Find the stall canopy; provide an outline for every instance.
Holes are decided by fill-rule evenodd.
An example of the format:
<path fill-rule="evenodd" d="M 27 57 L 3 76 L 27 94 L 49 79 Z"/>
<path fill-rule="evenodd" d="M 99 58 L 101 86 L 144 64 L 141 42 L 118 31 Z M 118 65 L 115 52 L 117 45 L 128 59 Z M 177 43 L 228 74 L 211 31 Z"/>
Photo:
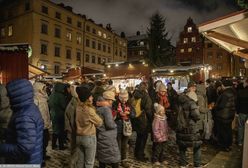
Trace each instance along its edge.
<path fill-rule="evenodd" d="M 30 79 L 34 78 L 38 76 L 49 75 L 49 73 L 31 64 L 29 64 L 28 67 L 29 75 L 29 79 Z"/>
<path fill-rule="evenodd" d="M 243 58 L 248 59 L 248 10 L 246 9 L 241 11 L 240 11 L 218 18 L 215 19 L 198 25 L 199 31 L 207 38 L 231 53 L 232 53 Z"/>
<path fill-rule="evenodd" d="M 101 70 L 97 70 L 87 67 L 81 67 L 83 68 L 78 67 L 76 68 L 71 68 L 67 70 L 69 71 L 65 73 L 63 77 L 64 80 L 73 80 L 81 78 L 83 76 L 93 76 L 102 75 L 105 73 Z"/>

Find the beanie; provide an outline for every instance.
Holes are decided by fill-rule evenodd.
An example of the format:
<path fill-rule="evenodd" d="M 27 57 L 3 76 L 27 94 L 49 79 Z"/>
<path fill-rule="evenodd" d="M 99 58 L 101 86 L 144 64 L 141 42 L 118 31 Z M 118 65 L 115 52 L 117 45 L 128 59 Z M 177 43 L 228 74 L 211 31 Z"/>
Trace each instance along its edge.
<path fill-rule="evenodd" d="M 103 92 L 103 98 L 107 100 L 111 100 L 115 101 L 115 93 L 112 91 L 107 91 Z"/>
<path fill-rule="evenodd" d="M 78 95 L 78 99 L 79 98 L 81 102 L 85 102 L 92 94 L 88 88 L 84 87 L 78 87 L 77 86 L 76 91 Z"/>
<path fill-rule="evenodd" d="M 161 92 L 166 92 L 167 91 L 166 87 L 162 82 L 158 87 L 158 91 Z"/>

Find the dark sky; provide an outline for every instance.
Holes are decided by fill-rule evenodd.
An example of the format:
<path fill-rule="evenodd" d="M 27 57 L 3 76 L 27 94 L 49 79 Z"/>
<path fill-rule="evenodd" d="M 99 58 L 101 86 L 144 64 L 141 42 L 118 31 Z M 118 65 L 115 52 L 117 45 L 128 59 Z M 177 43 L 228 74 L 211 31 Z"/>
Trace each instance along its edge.
<path fill-rule="evenodd" d="M 142 33 L 146 33 L 147 28 L 149 24 L 149 19 L 155 11 L 159 11 L 163 16 L 167 18 L 166 26 L 172 38 L 173 45 L 177 41 L 178 35 L 180 31 L 182 31 L 188 17 L 192 17 L 196 24 L 198 24 L 211 19 L 228 14 L 229 13 L 238 10 L 237 6 L 235 6 L 235 0 L 52 0 L 53 2 L 58 3 L 63 3 L 66 5 L 72 6 L 74 12 L 84 14 L 89 18 L 93 19 L 97 23 L 101 23 L 104 25 L 111 23 L 113 29 L 118 33 L 124 31 L 127 36 L 135 35 L 138 30 Z"/>

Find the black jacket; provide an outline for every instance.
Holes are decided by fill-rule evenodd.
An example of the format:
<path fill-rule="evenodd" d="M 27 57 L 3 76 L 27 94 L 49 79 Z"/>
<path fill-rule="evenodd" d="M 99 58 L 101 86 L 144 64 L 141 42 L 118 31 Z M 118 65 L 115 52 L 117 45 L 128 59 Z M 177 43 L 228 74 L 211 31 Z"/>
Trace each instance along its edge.
<path fill-rule="evenodd" d="M 244 87 L 246 88 L 240 89 L 238 90 L 237 95 L 237 103 L 236 108 L 238 113 L 248 114 L 248 87 Z"/>

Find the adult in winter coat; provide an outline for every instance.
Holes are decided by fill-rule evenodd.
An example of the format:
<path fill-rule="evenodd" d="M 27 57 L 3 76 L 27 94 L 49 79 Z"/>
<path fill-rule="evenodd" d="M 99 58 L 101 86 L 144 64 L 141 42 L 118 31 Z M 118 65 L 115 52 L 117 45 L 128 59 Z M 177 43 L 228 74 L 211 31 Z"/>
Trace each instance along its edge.
<path fill-rule="evenodd" d="M 46 85 L 40 82 L 35 82 L 33 86 L 34 90 L 34 102 L 37 106 L 38 107 L 41 114 L 42 118 L 44 122 L 43 139 L 43 160 L 51 158 L 48 156 L 46 156 L 46 149 L 48 145 L 49 137 L 49 133 L 50 123 L 51 123 L 49 110 L 48 105 L 48 97 L 46 91 Z"/>
<path fill-rule="evenodd" d="M 6 136 L 5 132 L 8 126 L 8 124 L 12 114 L 12 110 L 10 108 L 10 104 L 9 99 L 7 95 L 7 91 L 4 85 L 0 84 L 0 144 L 4 143 L 5 141 Z M 4 159 L 2 158 L 0 158 L 0 164 L 2 164 L 4 163 Z"/>
<path fill-rule="evenodd" d="M 208 105 L 213 106 L 215 103 L 217 99 L 217 94 L 216 87 L 214 85 L 214 81 L 210 79 L 207 79 L 206 82 L 207 84 L 206 93 L 208 101 Z"/>
<path fill-rule="evenodd" d="M 234 119 L 236 110 L 235 107 L 235 103 L 236 99 L 235 92 L 232 87 L 232 82 L 227 80 L 223 80 L 222 83 L 223 92 L 222 93 L 218 98 L 215 105 L 213 114 L 214 116 L 216 129 L 217 133 L 217 137 L 219 144 L 222 149 L 226 151 L 230 151 L 230 147 L 232 144 L 232 122 Z"/>
<path fill-rule="evenodd" d="M 236 108 L 237 106 L 238 120 L 238 137 L 237 142 L 239 146 L 242 146 L 243 144 L 244 138 L 244 134 L 245 124 L 248 119 L 248 111 L 247 107 L 248 103 L 248 79 L 246 79 L 243 84 L 244 88 L 243 89 L 239 89 L 237 95 L 237 103 Z"/>
<path fill-rule="evenodd" d="M 124 125 L 126 122 L 126 127 L 131 127 L 127 132 L 130 131 L 131 135 L 132 133 L 132 129 L 131 125 L 130 118 L 134 118 L 135 116 L 135 111 L 131 104 L 128 102 L 129 96 L 127 90 L 120 90 L 119 97 L 119 99 L 114 103 L 113 108 L 116 113 L 116 116 L 115 121 L 117 125 L 117 137 L 119 148 L 121 152 L 121 163 L 124 168 L 130 167 L 129 166 L 126 160 L 127 158 L 127 146 L 130 135 L 124 135 Z"/>
<path fill-rule="evenodd" d="M 150 97 L 147 92 L 147 88 L 145 83 L 143 82 L 142 82 L 137 90 L 134 91 L 133 96 L 133 101 L 139 102 L 140 99 L 140 108 L 141 112 L 136 111 L 136 117 L 136 118 L 133 119 L 133 127 L 137 134 L 137 136 L 135 146 L 135 152 L 134 154 L 137 160 L 142 161 L 147 161 L 147 159 L 145 156 L 144 152 L 148 136 L 148 133 L 151 132 L 152 114 L 152 101 Z M 138 116 L 137 116 L 140 112 L 141 114 Z"/>
<path fill-rule="evenodd" d="M 200 167 L 201 165 L 201 154 L 200 147 L 202 143 L 198 127 L 197 128 L 197 123 L 200 119 L 200 113 L 197 105 L 195 101 L 183 93 L 181 96 L 180 94 L 178 99 L 179 107 L 178 115 L 182 115 L 185 124 L 184 126 L 180 126 L 180 129 L 178 128 L 176 132 L 177 139 L 177 143 L 179 147 L 179 153 L 180 157 L 179 162 L 180 162 L 180 166 L 187 166 L 188 164 L 185 153 L 188 146 L 189 147 L 193 147 L 193 151 L 194 153 L 193 157 L 194 161 L 194 167 Z M 179 122 L 178 125 L 179 126 Z"/>
<path fill-rule="evenodd" d="M 41 164 L 43 160 L 42 156 L 43 154 L 43 132 L 44 124 L 39 110 L 34 103 L 33 94 L 33 86 L 28 80 L 24 79 L 19 79 L 10 82 L 6 86 L 8 93 L 12 110 L 13 110 L 13 115 L 12 115 L 8 126 L 6 142 L 5 144 L 0 144 L 0 156 L 6 157 L 6 163 L 13 164 Z"/>
<path fill-rule="evenodd" d="M 62 150 L 64 149 L 64 120 L 66 105 L 66 97 L 64 93 L 65 89 L 65 84 L 61 83 L 55 83 L 52 93 L 49 98 L 49 104 L 52 122 L 53 135 L 52 140 L 52 148 L 55 149 L 57 148 L 57 139 L 59 142 L 59 149 Z"/>
<path fill-rule="evenodd" d="M 103 124 L 102 126 L 97 128 L 97 158 L 99 162 L 99 168 L 105 168 L 107 164 L 109 164 L 114 168 L 118 168 L 120 160 L 120 152 L 117 141 L 117 126 L 115 122 L 114 121 L 112 114 L 112 104 L 115 99 L 115 95 L 114 92 L 110 91 L 104 91 L 102 99 L 100 96 L 99 101 L 104 101 L 100 104 L 104 105 L 98 108 L 97 107 L 97 112 L 101 117 L 103 120 Z"/>
<path fill-rule="evenodd" d="M 97 141 L 96 136 L 96 127 L 98 127 L 102 125 L 102 119 L 96 114 L 96 110 L 94 106 L 93 105 L 93 97 L 89 89 L 84 87 L 78 87 L 77 89 L 77 93 L 80 101 L 77 106 L 76 111 L 76 135 L 77 135 L 76 139 L 78 158 L 76 163 L 76 167 L 79 168 L 93 168 L 95 159 Z"/>

